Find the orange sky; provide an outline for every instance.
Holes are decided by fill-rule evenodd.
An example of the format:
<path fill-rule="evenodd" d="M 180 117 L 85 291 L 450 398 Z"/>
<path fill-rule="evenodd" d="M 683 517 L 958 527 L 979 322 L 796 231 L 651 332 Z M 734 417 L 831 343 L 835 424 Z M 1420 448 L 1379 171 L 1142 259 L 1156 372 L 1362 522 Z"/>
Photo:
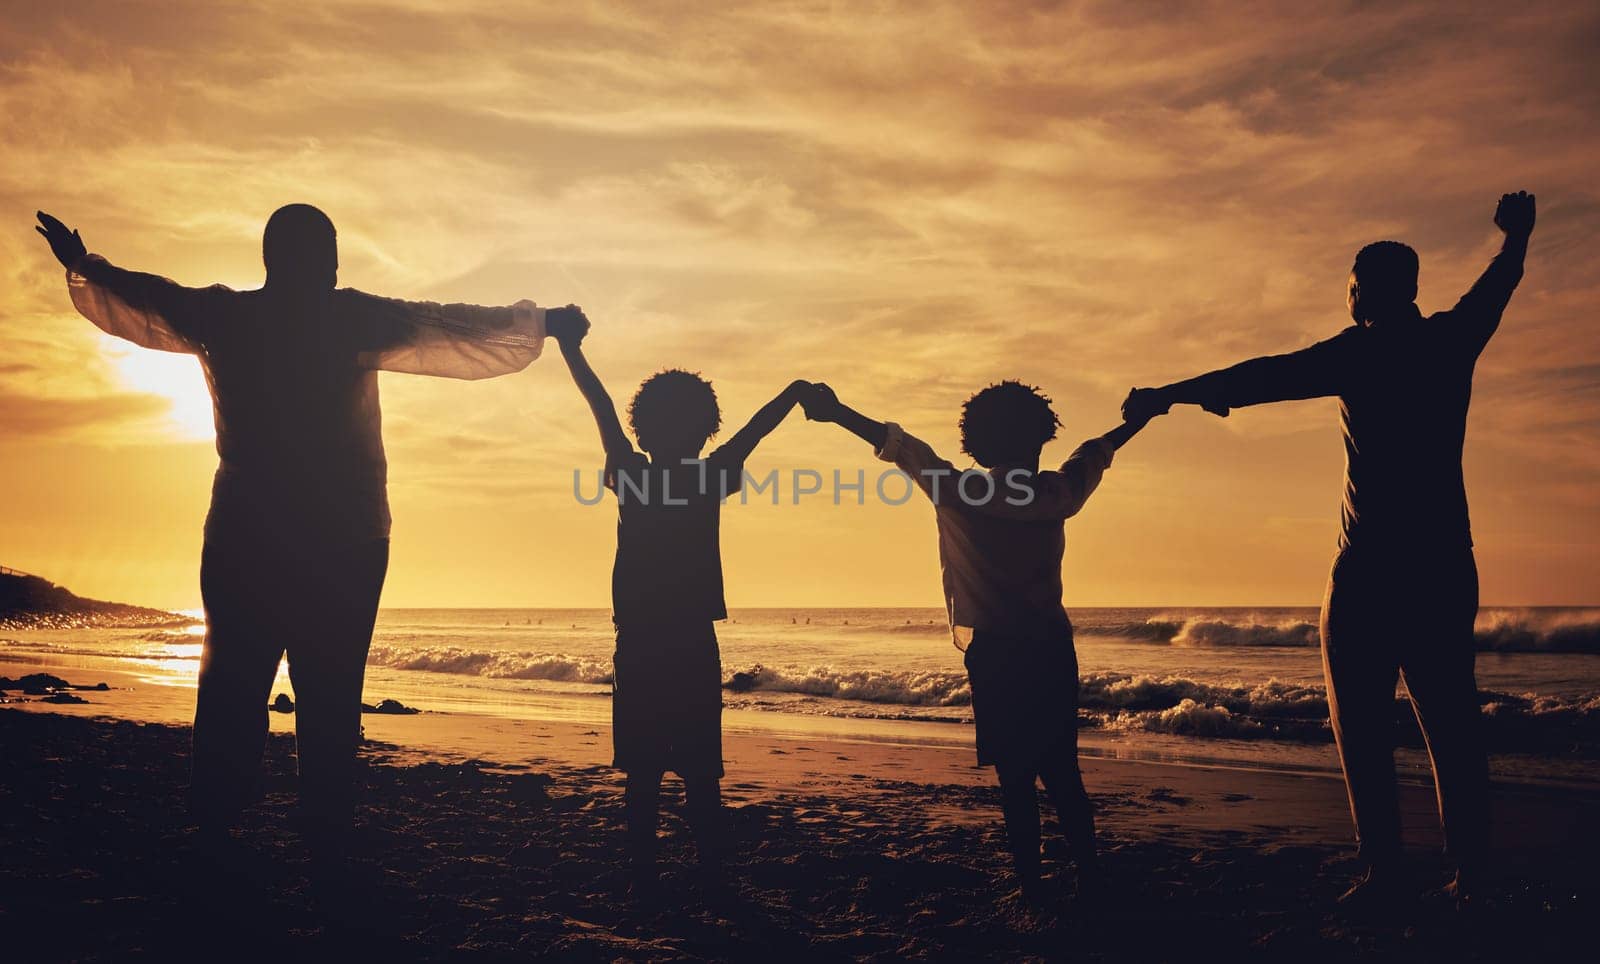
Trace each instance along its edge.
<path fill-rule="evenodd" d="M 61 216 L 112 261 L 198 284 L 258 285 L 260 228 L 274 207 L 293 200 L 322 205 L 340 227 L 344 284 L 388 295 L 496 303 L 582 303 L 595 323 L 589 354 L 621 403 L 654 367 L 697 367 L 714 380 L 732 426 L 794 376 L 827 380 L 867 414 L 898 420 L 956 459 L 955 414 L 969 392 L 1003 376 L 1035 381 L 1055 396 L 1066 427 L 1046 459 L 1111 426 L 1127 386 L 1167 381 L 1257 353 L 1297 348 L 1342 328 L 1344 275 L 1361 243 L 1394 236 L 1421 251 L 1423 310 L 1450 305 L 1493 252 L 1492 203 L 1505 190 L 1536 190 L 1542 210 L 1526 279 L 1478 370 L 1466 465 L 1486 603 L 1600 603 L 1600 338 L 1595 325 L 1600 11 L 1591 4 L 1452 4 L 1446 17 L 1421 4 L 1194 4 L 1180 17 L 1144 4 L 767 5 L 762 13 L 687 15 L 674 6 L 552 3 L 542 12 L 456 2 L 257 4 L 79 2 L 69 6 L 3 0 L 0 34 L 0 563 L 38 572 L 90 595 L 174 607 L 197 606 L 200 530 L 214 461 L 197 363 L 120 346 L 73 313 L 59 272 L 30 225 L 36 207 Z M 589 415 L 553 353 L 521 375 L 475 384 L 383 375 L 395 527 L 386 605 L 607 605 L 615 509 L 574 503 L 570 474 L 599 460 Z M 1335 542 L 1341 458 L 1333 401 L 1312 401 L 1214 418 L 1190 409 L 1158 422 L 1124 451 L 1068 537 L 1068 604 L 1314 604 Z M 730 605 L 939 605 L 932 513 L 925 504 L 838 506 L 816 497 L 800 504 L 734 506 L 724 516 Z M 859 441 L 795 416 L 756 453 L 752 471 L 874 467 Z"/>

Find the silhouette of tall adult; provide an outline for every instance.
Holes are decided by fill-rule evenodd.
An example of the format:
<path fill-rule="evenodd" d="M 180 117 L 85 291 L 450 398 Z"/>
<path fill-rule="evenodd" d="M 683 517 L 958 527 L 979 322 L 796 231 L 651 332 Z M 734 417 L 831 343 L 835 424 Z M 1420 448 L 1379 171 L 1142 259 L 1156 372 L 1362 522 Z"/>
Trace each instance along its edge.
<path fill-rule="evenodd" d="M 195 819 L 212 842 L 224 837 L 254 795 L 268 723 L 267 705 L 278 664 L 286 653 L 294 689 L 302 824 L 314 857 L 337 858 L 347 835 L 354 808 L 354 756 L 359 737 L 364 668 L 389 555 L 390 524 L 377 371 L 478 379 L 519 371 L 539 355 L 546 332 L 588 327 L 578 308 L 542 309 L 525 300 L 504 308 L 401 301 L 336 287 L 338 265 L 336 228 L 322 210 L 296 203 L 272 213 L 262 239 L 267 281 L 259 290 L 185 287 L 159 276 L 124 270 L 87 251 L 77 233 L 41 211 L 39 229 L 66 270 L 72 302 L 95 326 L 146 348 L 197 355 L 213 398 L 218 462 L 204 534 L 201 585 L 207 619 L 194 725 L 191 797 Z"/>
<path fill-rule="evenodd" d="M 1263 357 L 1157 389 L 1134 389 L 1124 412 L 1160 412 L 1175 403 L 1192 403 L 1224 417 L 1232 407 L 1337 395 L 1346 453 L 1341 536 L 1327 587 L 1321 622 L 1322 650 L 1330 711 L 1365 873 L 1344 899 L 1384 899 L 1397 890 L 1400 830 L 1393 758 L 1395 680 L 1402 675 L 1430 752 L 1441 820 L 1458 872 L 1448 891 L 1466 899 L 1486 868 L 1489 829 L 1487 765 L 1474 672 L 1478 584 L 1461 462 L 1474 368 L 1523 274 L 1523 263 L 1536 216 L 1534 196 L 1521 192 L 1502 196 L 1493 218 L 1505 236 L 1501 250 L 1471 289 L 1449 310 L 1424 317 L 1415 304 L 1419 263 L 1414 249 L 1392 240 L 1369 244 L 1358 253 L 1348 283 L 1348 306 L 1355 324 L 1327 340 L 1290 354 Z"/>

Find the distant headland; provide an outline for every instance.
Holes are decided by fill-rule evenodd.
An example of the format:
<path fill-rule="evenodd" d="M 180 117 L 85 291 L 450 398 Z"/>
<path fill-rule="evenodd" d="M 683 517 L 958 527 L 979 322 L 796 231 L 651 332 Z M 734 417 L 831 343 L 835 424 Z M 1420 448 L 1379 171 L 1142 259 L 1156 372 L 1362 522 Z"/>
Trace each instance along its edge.
<path fill-rule="evenodd" d="M 186 615 L 151 608 L 84 598 L 39 576 L 0 566 L 0 630 L 22 628 L 77 628 L 110 626 L 155 627 L 195 625 L 198 621 Z"/>

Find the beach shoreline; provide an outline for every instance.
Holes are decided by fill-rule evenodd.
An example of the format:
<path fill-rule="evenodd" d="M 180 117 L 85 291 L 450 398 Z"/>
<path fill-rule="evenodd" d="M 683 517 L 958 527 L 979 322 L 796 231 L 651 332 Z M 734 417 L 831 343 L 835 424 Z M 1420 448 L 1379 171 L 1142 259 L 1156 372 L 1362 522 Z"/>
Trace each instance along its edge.
<path fill-rule="evenodd" d="M 1488 960 L 1497 952 L 1568 949 L 1591 937 L 1594 894 L 1580 877 L 1594 847 L 1600 797 L 1580 789 L 1496 786 L 1496 843 L 1505 876 L 1482 912 L 1465 919 L 1439 901 L 1420 903 L 1402 922 L 1352 922 L 1338 915 L 1333 900 L 1356 871 L 1342 784 L 1334 775 L 1084 756 L 1084 770 L 1115 884 L 1109 908 L 1071 898 L 1071 869 L 1059 871 L 1060 914 L 1041 919 L 1026 915 L 1010 891 L 993 773 L 975 766 L 971 748 L 735 731 L 726 733 L 724 794 L 737 845 L 730 870 L 734 907 L 702 907 L 685 829 L 671 812 L 665 821 L 667 881 L 682 906 L 644 912 L 624 897 L 620 773 L 609 768 L 609 727 L 582 721 L 500 720 L 439 713 L 399 717 L 369 717 L 357 861 L 372 877 L 382 923 L 353 937 L 364 953 L 383 948 L 401 960 L 550 954 L 583 958 L 750 958 L 784 945 L 806 956 L 1171 959 L 1201 944 L 1216 952 L 1310 959 L 1414 959 L 1418 954 Z M 193 926 L 184 867 L 193 842 L 183 809 L 188 727 L 105 718 L 106 705 L 29 704 L 0 709 L 0 730 L 12 761 L 6 793 L 6 933 L 55 935 L 45 946 L 66 959 L 118 958 L 134 947 L 160 949 Z M 250 811 L 241 837 L 269 866 L 264 902 L 250 920 L 264 946 L 289 954 L 353 938 L 318 915 L 306 892 L 304 855 L 293 832 L 292 718 L 274 714 L 262 804 Z M 1410 862 L 1420 891 L 1447 878 L 1429 787 L 1408 785 L 1401 790 Z M 501 759 L 421 749 L 405 740 L 408 729 L 502 727 L 492 740 L 524 751 Z"/>

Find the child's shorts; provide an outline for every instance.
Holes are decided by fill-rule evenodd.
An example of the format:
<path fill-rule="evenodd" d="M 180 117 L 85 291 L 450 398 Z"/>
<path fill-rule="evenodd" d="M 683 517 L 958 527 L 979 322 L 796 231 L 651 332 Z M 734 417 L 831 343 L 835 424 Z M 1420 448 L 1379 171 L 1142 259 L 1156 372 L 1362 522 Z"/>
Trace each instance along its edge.
<path fill-rule="evenodd" d="M 722 778 L 723 772 L 721 737 L 722 683 L 719 650 L 713 624 L 708 622 L 691 626 L 619 628 L 614 658 L 613 711 L 614 767 L 630 772 L 673 771 L 685 778 Z"/>
<path fill-rule="evenodd" d="M 1023 638 L 977 631 L 966 651 L 965 662 L 971 687 L 978 765 L 1037 767 L 1053 753 L 1069 750 L 1076 756 L 1078 688 L 1078 665 L 1070 628 L 1043 638 Z"/>

